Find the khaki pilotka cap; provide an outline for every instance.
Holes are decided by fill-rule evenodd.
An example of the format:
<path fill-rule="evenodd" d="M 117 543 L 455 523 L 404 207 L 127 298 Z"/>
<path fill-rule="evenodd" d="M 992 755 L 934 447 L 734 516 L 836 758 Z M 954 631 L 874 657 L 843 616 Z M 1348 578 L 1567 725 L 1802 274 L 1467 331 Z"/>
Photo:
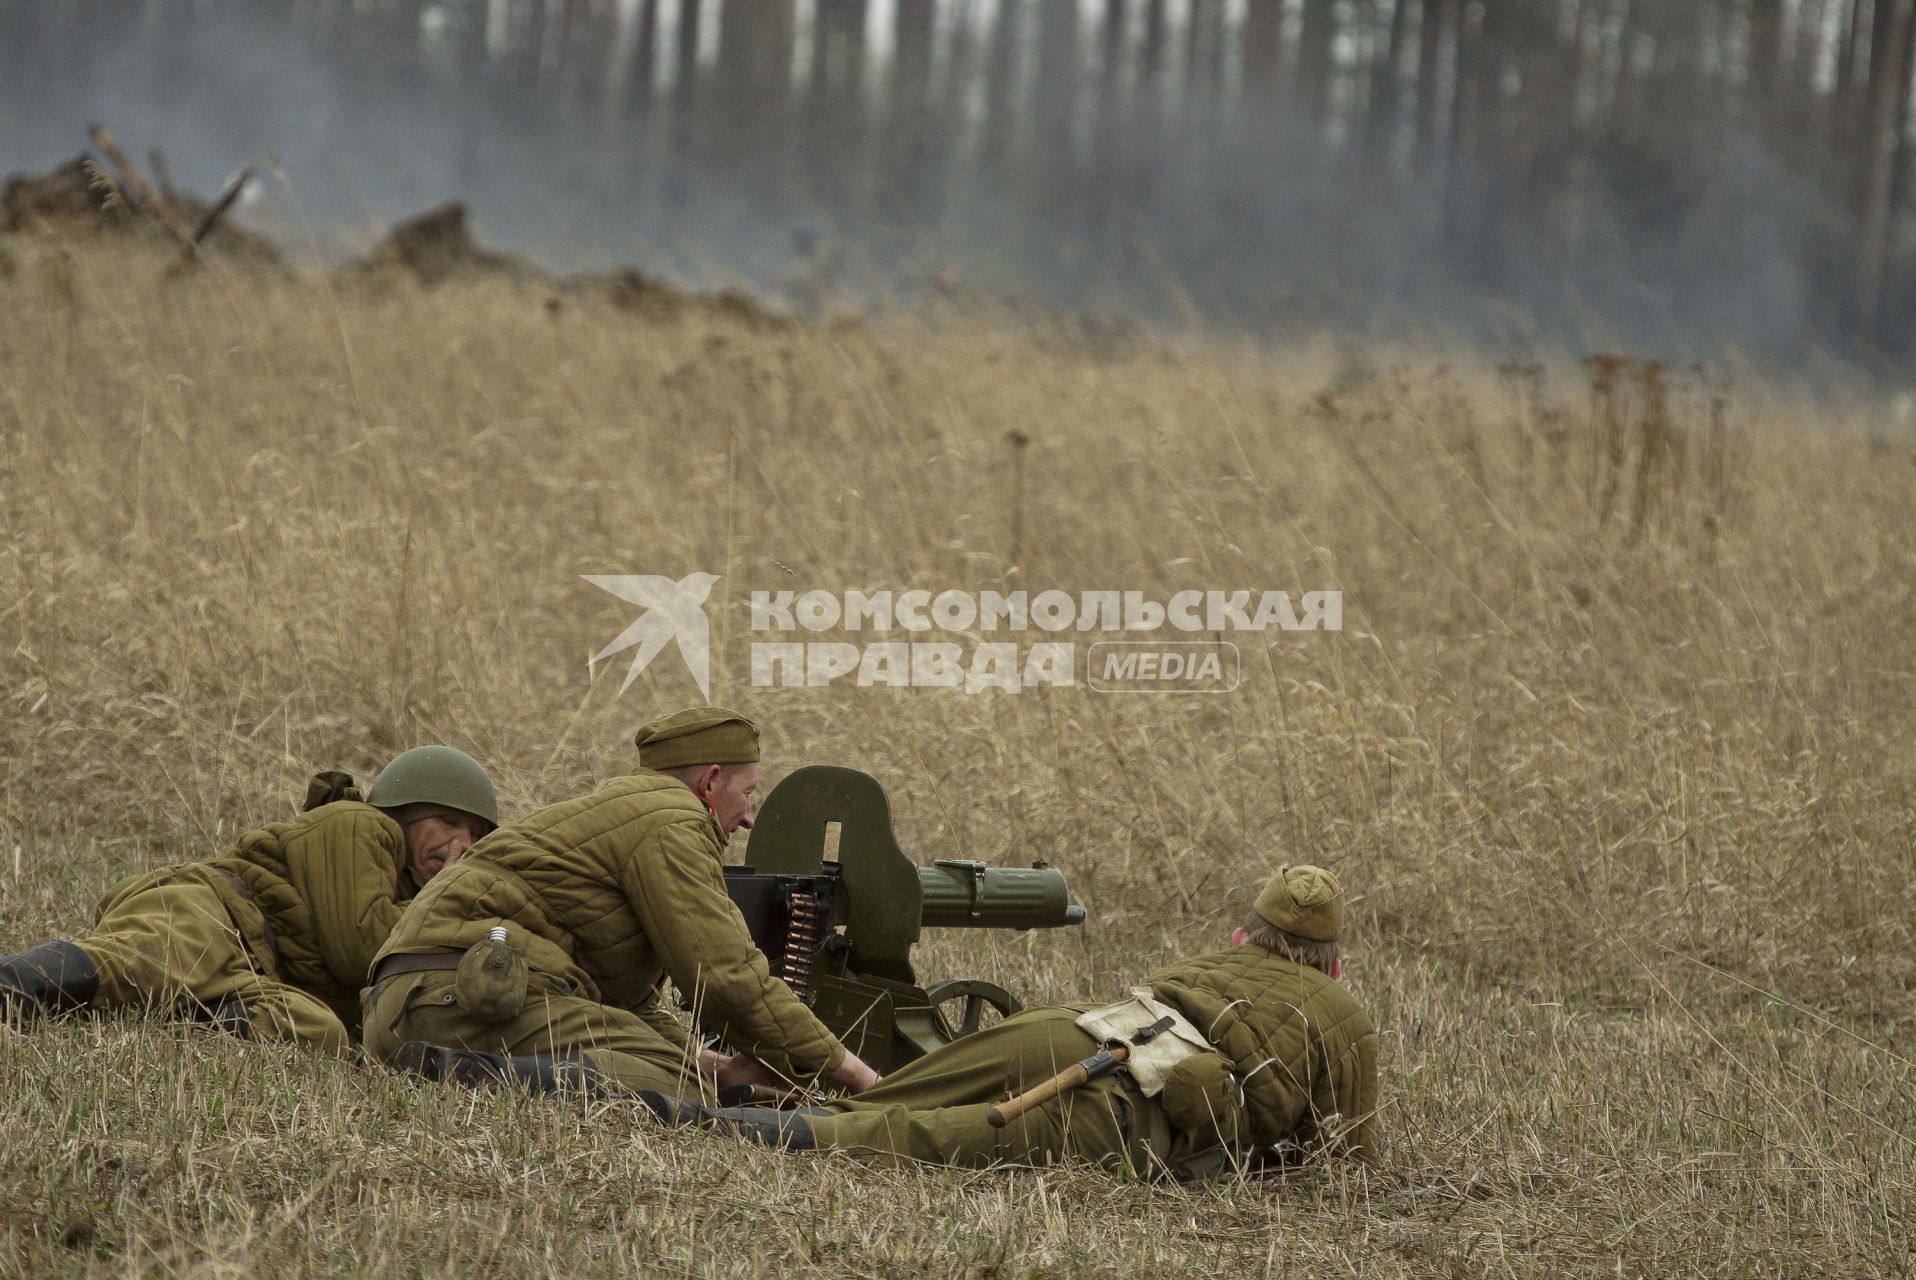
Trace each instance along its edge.
<path fill-rule="evenodd" d="M 1275 874 L 1256 898 L 1254 908 L 1258 916 L 1277 928 L 1306 939 L 1321 942 L 1336 942 L 1340 933 L 1343 901 L 1340 884 L 1331 872 L 1312 865 L 1285 865 Z"/>
<path fill-rule="evenodd" d="M 693 765 L 750 763 L 760 760 L 759 731 L 755 723 L 741 714 L 714 706 L 701 706 L 684 709 L 641 726 L 635 738 L 642 767 L 661 770 Z"/>

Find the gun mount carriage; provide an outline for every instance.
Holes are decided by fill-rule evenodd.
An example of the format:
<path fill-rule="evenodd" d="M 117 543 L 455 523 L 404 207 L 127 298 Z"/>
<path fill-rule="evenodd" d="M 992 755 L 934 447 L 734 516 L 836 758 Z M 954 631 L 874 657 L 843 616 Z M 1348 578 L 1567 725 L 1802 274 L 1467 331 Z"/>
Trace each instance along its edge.
<path fill-rule="evenodd" d="M 839 766 L 806 766 L 786 777 L 763 802 L 749 841 L 750 865 L 725 868 L 727 890 L 773 969 L 836 1036 L 879 1072 L 889 1072 L 982 1026 L 991 1012 L 1007 1017 L 1021 1008 L 1016 996 L 993 982 L 961 978 L 921 986 L 909 954 L 924 928 L 1040 929 L 1082 924 L 1085 909 L 1071 903 L 1063 875 L 1039 861 L 1028 868 L 994 867 L 969 859 L 942 859 L 918 865 L 901 848 L 892 830 L 889 801 L 876 778 Z"/>

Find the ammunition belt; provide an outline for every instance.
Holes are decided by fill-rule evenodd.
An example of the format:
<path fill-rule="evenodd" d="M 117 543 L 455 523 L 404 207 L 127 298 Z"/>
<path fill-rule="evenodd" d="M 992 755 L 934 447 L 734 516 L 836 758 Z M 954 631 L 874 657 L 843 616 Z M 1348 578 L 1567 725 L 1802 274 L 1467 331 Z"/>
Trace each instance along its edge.
<path fill-rule="evenodd" d="M 780 976 L 801 1002 L 809 1005 L 812 999 L 810 984 L 812 962 L 819 940 L 816 896 L 810 888 L 796 888 L 787 891 L 788 919 L 785 952 L 780 965 Z"/>
<path fill-rule="evenodd" d="M 463 952 L 447 950 L 418 954 L 397 954 L 386 957 L 378 962 L 372 974 L 372 986 L 386 979 L 403 974 L 431 971 L 457 971 Z"/>

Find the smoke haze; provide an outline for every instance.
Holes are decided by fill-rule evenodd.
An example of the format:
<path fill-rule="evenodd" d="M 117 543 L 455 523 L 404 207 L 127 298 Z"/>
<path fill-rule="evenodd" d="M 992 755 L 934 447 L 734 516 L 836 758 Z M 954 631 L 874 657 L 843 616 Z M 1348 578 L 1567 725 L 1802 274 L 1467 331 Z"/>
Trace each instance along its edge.
<path fill-rule="evenodd" d="M 1735 112 L 1696 107 L 1729 83 L 1698 72 L 1663 86 L 1654 120 L 1631 107 L 1630 59 L 1607 60 L 1608 27 L 1586 40 L 1502 30 L 1481 6 L 1429 0 L 1323 10 L 1319 4 L 925 3 L 448 0 L 442 3 L 20 3 L 0 4 L 0 171 L 43 169 L 80 151 L 89 122 L 105 123 L 136 156 L 161 147 L 179 184 L 205 192 L 271 147 L 291 185 L 270 184 L 244 217 L 298 254 L 310 242 L 327 258 L 367 242 L 386 223 L 448 198 L 467 201 L 483 239 L 562 271 L 628 263 L 695 286 L 738 284 L 815 303 L 823 299 L 907 300 L 937 281 L 1158 324 L 1191 319 L 1274 337 L 1329 330 L 1402 339 L 1441 330 L 1516 351 L 1539 339 L 1684 356 L 1730 346 L 1789 362 L 1849 341 L 1845 295 L 1827 286 L 1836 212 L 1827 194 Z M 1580 87 L 1542 81 L 1567 48 L 1587 71 Z"/>

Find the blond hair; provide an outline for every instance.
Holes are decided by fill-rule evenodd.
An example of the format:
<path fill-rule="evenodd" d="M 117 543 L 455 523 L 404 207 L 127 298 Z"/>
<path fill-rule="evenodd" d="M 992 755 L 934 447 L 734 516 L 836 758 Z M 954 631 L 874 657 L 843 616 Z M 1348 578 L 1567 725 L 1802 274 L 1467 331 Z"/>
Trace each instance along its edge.
<path fill-rule="evenodd" d="M 1335 941 L 1320 941 L 1303 937 L 1278 927 L 1253 910 L 1244 922 L 1245 942 L 1329 975 L 1339 956 L 1339 944 Z"/>

